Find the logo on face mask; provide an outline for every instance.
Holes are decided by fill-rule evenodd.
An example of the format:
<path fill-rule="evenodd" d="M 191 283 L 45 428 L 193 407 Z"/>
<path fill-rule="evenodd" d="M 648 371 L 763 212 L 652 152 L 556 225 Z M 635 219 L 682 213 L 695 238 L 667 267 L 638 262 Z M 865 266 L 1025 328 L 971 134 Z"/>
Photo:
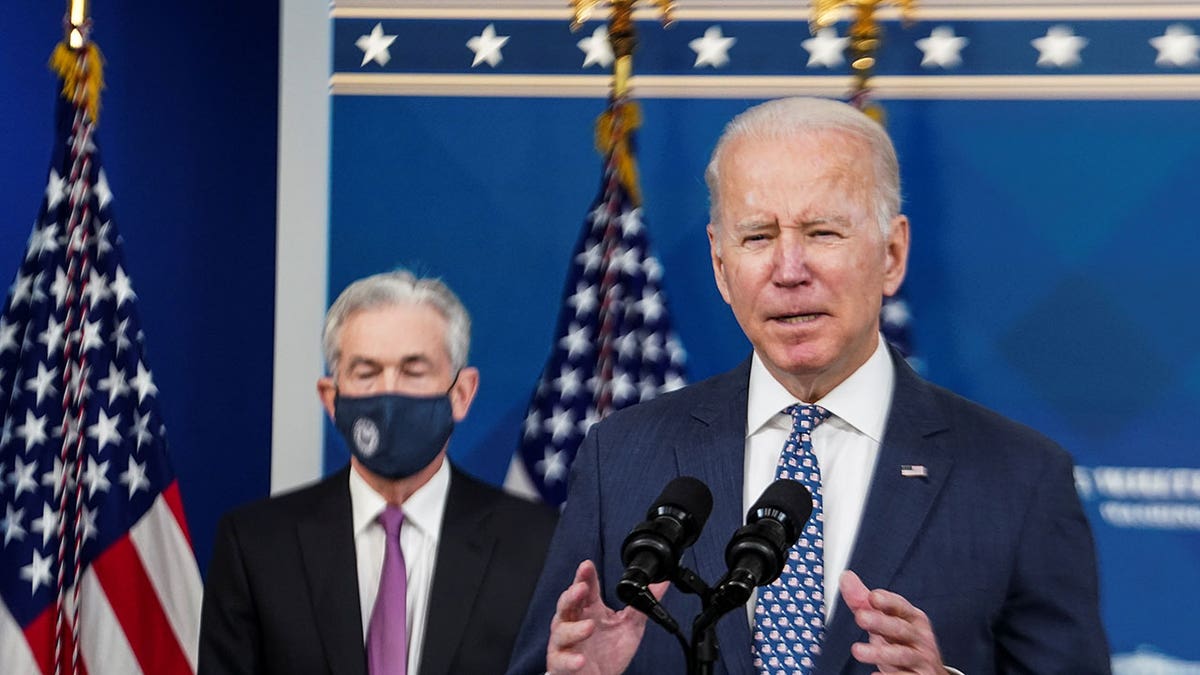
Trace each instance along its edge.
<path fill-rule="evenodd" d="M 375 474 L 390 479 L 406 478 L 417 473 L 433 462 L 445 446 L 454 427 L 452 407 L 447 393 L 426 398 L 393 393 L 361 397 L 348 397 L 337 393 L 334 404 L 334 422 L 355 457 L 363 467 Z"/>
<path fill-rule="evenodd" d="M 370 418 L 360 418 L 354 421 L 352 434 L 353 438 L 353 444 L 363 456 L 369 457 L 375 454 L 378 449 L 379 443 L 379 430 L 376 424 Z"/>

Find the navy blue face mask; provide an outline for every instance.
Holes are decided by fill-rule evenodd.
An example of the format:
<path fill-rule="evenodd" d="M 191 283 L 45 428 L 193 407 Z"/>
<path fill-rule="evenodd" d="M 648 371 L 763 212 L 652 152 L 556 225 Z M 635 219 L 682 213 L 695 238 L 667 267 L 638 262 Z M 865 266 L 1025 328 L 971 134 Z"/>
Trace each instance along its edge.
<path fill-rule="evenodd" d="M 405 478 L 415 474 L 430 464 L 446 444 L 455 424 L 448 394 L 422 397 L 391 393 L 360 397 L 345 397 L 338 393 L 334 399 L 334 421 L 352 453 L 364 467 L 373 473 L 389 479 Z"/>

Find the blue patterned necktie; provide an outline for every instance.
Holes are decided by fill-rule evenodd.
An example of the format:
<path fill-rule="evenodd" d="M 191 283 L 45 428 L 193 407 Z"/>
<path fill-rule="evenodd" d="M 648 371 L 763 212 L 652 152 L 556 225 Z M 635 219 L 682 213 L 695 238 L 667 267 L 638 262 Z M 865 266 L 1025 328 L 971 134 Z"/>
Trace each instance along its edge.
<path fill-rule="evenodd" d="M 797 480 L 813 494 L 813 512 L 797 543 L 792 547 L 780 577 L 770 585 L 758 589 L 754 632 L 755 670 L 762 675 L 807 675 L 813 671 L 814 662 L 821 652 L 824 628 L 823 514 L 820 470 L 812 447 L 810 433 L 832 414 L 816 405 L 792 405 L 785 411 L 793 418 L 793 427 L 779 458 L 775 478 Z"/>

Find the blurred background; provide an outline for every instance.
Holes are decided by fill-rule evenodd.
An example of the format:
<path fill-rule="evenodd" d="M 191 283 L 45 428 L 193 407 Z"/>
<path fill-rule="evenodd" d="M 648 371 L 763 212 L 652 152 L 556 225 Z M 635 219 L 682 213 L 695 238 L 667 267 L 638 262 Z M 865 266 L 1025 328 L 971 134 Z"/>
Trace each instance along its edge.
<path fill-rule="evenodd" d="M 609 78 L 602 56 L 579 44 L 605 25 L 597 18 L 573 34 L 560 2 L 339 2 L 314 9 L 290 2 L 155 4 L 100 0 L 93 5 L 94 37 L 108 61 L 98 137 L 159 398 L 198 563 L 207 567 L 216 520 L 226 509 L 338 469 L 349 456 L 323 420 L 315 394 L 322 315 L 329 300 L 354 278 L 400 266 L 441 277 L 460 294 L 475 320 L 471 361 L 483 372 L 479 398 L 451 442 L 451 456 L 469 472 L 496 484 L 503 483 L 534 388 L 551 351 L 572 253 L 602 175 L 591 126 L 605 107 Z M 901 159 L 905 210 L 913 224 L 912 254 L 903 293 L 908 340 L 926 377 L 1044 432 L 1070 450 L 1100 553 L 1104 616 L 1117 665 L 1143 673 L 1147 664 L 1200 673 L 1200 454 L 1200 329 L 1196 177 L 1200 151 L 1200 2 L 957 2 L 924 0 L 906 27 L 890 7 L 879 12 L 885 38 L 872 83 Z M 843 20 L 813 40 L 806 2 L 680 2 L 674 26 L 663 28 L 648 8 L 639 13 L 634 92 L 644 114 L 637 145 L 646 229 L 691 382 L 728 369 L 748 355 L 748 344 L 714 288 L 708 257 L 703 167 L 725 121 L 761 99 L 797 94 L 843 97 L 851 86 Z M 0 22 L 0 278 L 14 279 L 46 185 L 57 83 L 45 64 L 62 31 L 59 3 L 15 3 Z"/>

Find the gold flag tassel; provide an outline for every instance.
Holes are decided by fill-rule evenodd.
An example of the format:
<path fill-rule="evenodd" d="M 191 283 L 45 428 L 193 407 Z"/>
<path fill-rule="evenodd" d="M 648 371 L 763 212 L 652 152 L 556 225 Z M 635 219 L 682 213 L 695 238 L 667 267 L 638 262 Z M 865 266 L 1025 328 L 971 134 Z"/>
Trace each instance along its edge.
<path fill-rule="evenodd" d="M 98 47 L 90 42 L 78 49 L 73 49 L 64 42 L 60 42 L 53 51 L 49 65 L 63 80 L 62 94 L 84 109 L 93 122 L 98 121 L 100 93 L 103 88 L 103 57 Z"/>
<path fill-rule="evenodd" d="M 65 38 L 53 50 L 49 63 L 50 68 L 63 80 L 62 95 L 72 101 L 86 113 L 94 123 L 98 121 L 100 101 L 100 93 L 104 86 L 103 77 L 103 57 L 98 47 L 88 39 L 91 23 L 87 15 L 87 0 L 71 0 L 68 4 L 68 12 L 64 20 Z"/>
<path fill-rule="evenodd" d="M 610 158 L 618 179 L 626 191 L 633 205 L 640 206 L 641 200 L 638 173 L 631 146 L 633 134 L 641 125 L 641 113 L 637 103 L 627 99 L 614 99 L 608 109 L 598 117 L 595 128 L 595 142 L 597 151 L 603 156 Z"/>
<path fill-rule="evenodd" d="M 633 70 L 633 55 L 637 41 L 632 9 L 638 0 L 609 0 L 611 11 L 607 29 L 614 56 L 612 87 L 608 109 L 598 117 L 595 127 L 595 142 L 597 151 L 611 163 L 620 182 L 634 206 L 641 206 L 641 197 L 637 169 L 632 146 L 634 132 L 640 127 L 642 119 L 640 109 L 630 97 L 630 81 Z M 574 14 L 571 30 L 578 30 L 602 0 L 572 0 Z M 674 6 L 673 0 L 652 0 L 651 4 L 658 5 L 664 25 L 671 25 Z"/>

